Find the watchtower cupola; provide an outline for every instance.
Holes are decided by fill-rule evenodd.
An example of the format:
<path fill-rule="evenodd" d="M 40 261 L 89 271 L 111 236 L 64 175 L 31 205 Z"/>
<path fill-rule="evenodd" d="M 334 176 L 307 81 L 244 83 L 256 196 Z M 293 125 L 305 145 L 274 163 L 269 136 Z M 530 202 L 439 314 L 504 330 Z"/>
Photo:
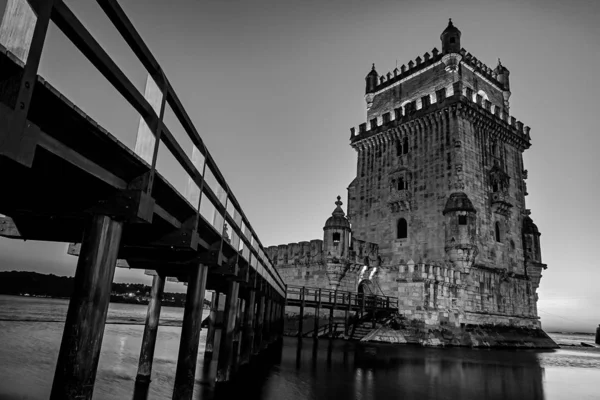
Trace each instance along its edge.
<path fill-rule="evenodd" d="M 335 203 L 336 207 L 332 213 L 332 216 L 328 218 L 323 229 L 324 231 L 324 245 L 325 255 L 329 258 L 336 258 L 340 259 L 348 257 L 349 241 L 351 229 L 350 224 L 341 207 L 342 204 L 340 195 Z"/>
<path fill-rule="evenodd" d="M 440 38 L 442 42 L 442 54 L 453 53 L 460 53 L 461 46 L 460 42 L 461 34 L 460 30 L 454 26 L 450 18 L 448 25 L 441 35 Z"/>
<path fill-rule="evenodd" d="M 375 68 L 375 67 L 374 63 L 371 70 L 367 75 L 365 79 L 366 81 L 366 94 L 373 93 L 378 83 L 378 76 L 379 76 Z"/>

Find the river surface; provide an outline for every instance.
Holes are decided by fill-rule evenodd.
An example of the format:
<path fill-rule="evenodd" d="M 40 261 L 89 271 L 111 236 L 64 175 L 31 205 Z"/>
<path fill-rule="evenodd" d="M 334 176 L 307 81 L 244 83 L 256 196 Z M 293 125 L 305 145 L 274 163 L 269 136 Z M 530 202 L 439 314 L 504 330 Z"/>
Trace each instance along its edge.
<path fill-rule="evenodd" d="M 269 360 L 245 370 L 232 385 L 216 390 L 207 388 L 197 379 L 196 398 L 292 400 L 315 399 L 357 400 L 398 399 L 600 399 L 600 350 L 573 347 L 550 351 L 481 350 L 458 348 L 433 349 L 408 346 L 361 344 L 350 342 L 285 338 L 283 345 Z M 66 300 L 0 296 L 0 400 L 30 400 L 47 399 L 50 391 L 68 303 Z M 133 391 L 146 307 L 126 304 L 111 304 L 104 336 L 94 395 L 98 400 L 131 399 Z M 163 307 L 154 362 L 150 399 L 171 399 L 183 309 Z M 579 341 L 593 341 L 593 336 L 563 335 L 560 339 Z M 199 352 L 199 369 L 201 369 L 206 330 L 202 330 Z"/>

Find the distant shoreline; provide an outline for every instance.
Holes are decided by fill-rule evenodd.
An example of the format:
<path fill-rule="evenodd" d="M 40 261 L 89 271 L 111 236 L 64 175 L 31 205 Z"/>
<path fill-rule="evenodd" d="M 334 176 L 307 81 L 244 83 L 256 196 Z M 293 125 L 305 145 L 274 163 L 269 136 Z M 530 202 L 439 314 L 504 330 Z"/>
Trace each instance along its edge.
<path fill-rule="evenodd" d="M 16 294 L 0 293 L 0 295 L 7 296 L 29 298 L 52 299 L 57 299 L 69 301 L 71 299 L 68 297 L 63 297 L 43 295 Z M 141 301 L 133 300 L 128 301 L 128 299 L 119 296 L 115 296 L 111 295 L 110 303 L 119 304 L 144 305 L 148 305 L 150 301 L 139 300 Z M 176 302 L 163 299 L 161 305 L 164 307 L 183 308 L 185 304 L 180 304 Z M 206 309 L 210 309 L 209 305 L 205 304 L 203 308 Z"/>

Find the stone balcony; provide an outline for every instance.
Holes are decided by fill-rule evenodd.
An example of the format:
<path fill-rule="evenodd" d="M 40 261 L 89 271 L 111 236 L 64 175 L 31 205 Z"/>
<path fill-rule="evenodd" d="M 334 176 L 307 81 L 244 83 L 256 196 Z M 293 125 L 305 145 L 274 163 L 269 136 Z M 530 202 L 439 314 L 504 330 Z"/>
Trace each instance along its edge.
<path fill-rule="evenodd" d="M 408 190 L 393 190 L 390 194 L 387 201 L 388 205 L 392 212 L 407 211 L 411 211 L 412 197 L 412 193 Z"/>
<path fill-rule="evenodd" d="M 510 212 L 510 210 L 513 206 L 511 202 L 507 192 L 495 192 L 491 194 L 491 203 L 492 211 L 499 214 L 504 215 L 508 215 Z"/>

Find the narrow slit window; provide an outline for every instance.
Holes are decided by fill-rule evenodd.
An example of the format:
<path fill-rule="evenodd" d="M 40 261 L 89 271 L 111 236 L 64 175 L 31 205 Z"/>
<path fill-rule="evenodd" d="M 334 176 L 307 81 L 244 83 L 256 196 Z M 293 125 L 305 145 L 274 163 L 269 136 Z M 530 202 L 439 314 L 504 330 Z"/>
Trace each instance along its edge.
<path fill-rule="evenodd" d="M 495 224 L 495 238 L 496 242 L 501 242 L 501 231 L 500 224 L 501 223 L 497 222 Z"/>
<path fill-rule="evenodd" d="M 403 146 L 402 144 L 403 154 L 407 154 L 409 149 L 408 146 L 408 139 L 406 136 L 403 140 Z"/>
<path fill-rule="evenodd" d="M 404 180 L 405 179 L 401 177 L 398 179 L 398 183 L 397 186 L 398 190 L 405 190 L 406 188 L 406 184 Z"/>

